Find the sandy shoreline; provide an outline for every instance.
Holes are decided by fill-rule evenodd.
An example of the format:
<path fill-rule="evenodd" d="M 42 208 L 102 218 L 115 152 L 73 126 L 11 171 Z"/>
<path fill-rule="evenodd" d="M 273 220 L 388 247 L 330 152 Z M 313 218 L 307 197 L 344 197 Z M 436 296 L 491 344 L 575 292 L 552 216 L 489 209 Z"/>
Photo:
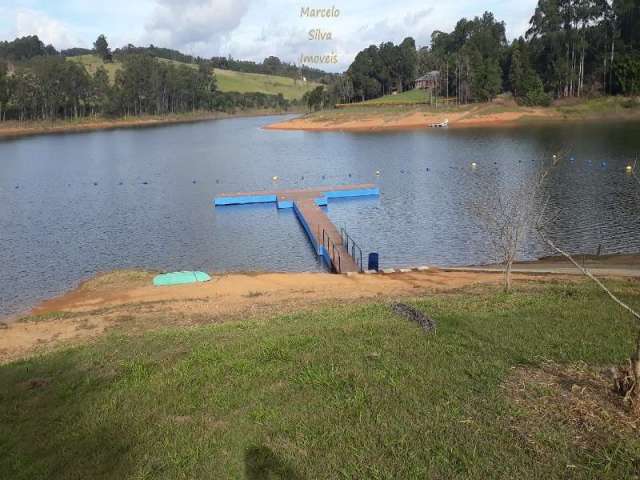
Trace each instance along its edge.
<path fill-rule="evenodd" d="M 423 129 L 435 124 L 448 120 L 450 128 L 455 128 L 477 126 L 500 126 L 516 124 L 526 119 L 561 120 L 561 116 L 552 110 L 539 108 L 521 109 L 517 111 L 497 112 L 485 112 L 486 106 L 475 106 L 463 111 L 452 111 L 438 112 L 414 111 L 410 112 L 398 111 L 390 113 L 384 111 L 367 113 L 360 112 L 356 115 L 342 114 L 343 118 L 327 119 L 327 120 L 310 115 L 268 125 L 264 128 L 270 130 L 344 131 L 371 131 Z"/>
<path fill-rule="evenodd" d="M 555 108 L 531 107 L 505 107 L 505 111 L 500 111 L 501 106 L 492 104 L 472 105 L 465 110 L 453 110 L 437 112 L 432 110 L 426 111 L 417 107 L 405 109 L 373 108 L 362 110 L 355 109 L 351 111 L 347 109 L 329 112 L 320 112 L 265 126 L 267 130 L 335 131 L 367 132 L 424 129 L 448 119 L 449 128 L 494 127 L 503 127 L 558 122 L 584 123 L 603 120 L 605 118 L 611 121 L 638 121 L 640 117 L 635 113 L 610 112 L 606 114 L 567 114 Z"/>
<path fill-rule="evenodd" d="M 446 272 L 433 270 L 424 272 L 348 276 L 325 273 L 279 273 L 214 275 L 212 282 L 168 287 L 153 287 L 152 280 L 154 274 L 149 272 L 121 271 L 100 275 L 82 284 L 77 288 L 59 297 L 44 302 L 32 310 L 32 316 L 10 323 L 0 324 L 0 364 L 48 351 L 63 345 L 73 345 L 89 341 L 115 328 L 133 334 L 164 327 L 187 326 L 242 320 L 310 310 L 322 306 L 413 297 L 431 292 L 446 292 L 472 285 L 498 285 L 501 277 L 494 273 L 464 272 Z"/>
<path fill-rule="evenodd" d="M 153 272 L 135 271 L 118 271 L 98 275 L 65 294 L 40 303 L 27 316 L 15 321 L 0 322 L 0 364 L 64 345 L 85 342 L 115 328 L 132 333 L 138 333 L 156 328 L 214 323 L 304 311 L 327 305 L 373 301 L 395 301 L 400 298 L 413 298 L 433 293 L 451 292 L 464 288 L 494 288 L 502 283 L 502 273 L 489 266 L 458 269 L 437 269 L 370 275 L 338 275 L 326 273 L 237 273 L 214 275 L 211 282 L 170 287 L 152 286 Z M 526 262 L 515 265 L 514 282 L 551 281 L 561 278 L 566 282 L 585 281 L 564 259 L 548 258 L 535 262 Z M 640 255 L 615 255 L 603 257 L 579 257 L 596 275 L 625 278 L 635 282 L 640 278 Z"/>
<path fill-rule="evenodd" d="M 0 140 L 25 137 L 38 135 L 76 133 L 127 128 L 150 128 L 150 127 L 192 123 L 231 118 L 289 115 L 298 112 L 266 111 L 247 111 L 234 114 L 226 114 L 222 112 L 213 112 L 201 114 L 189 115 L 151 116 L 113 119 L 100 118 L 77 122 L 66 121 L 50 122 L 10 122 L 0 123 Z"/>

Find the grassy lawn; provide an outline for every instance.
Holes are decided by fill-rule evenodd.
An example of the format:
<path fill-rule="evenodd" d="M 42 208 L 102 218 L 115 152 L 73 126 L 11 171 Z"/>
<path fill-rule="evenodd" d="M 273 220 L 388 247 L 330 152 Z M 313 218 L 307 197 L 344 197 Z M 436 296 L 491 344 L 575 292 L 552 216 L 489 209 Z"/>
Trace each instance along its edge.
<path fill-rule="evenodd" d="M 543 364 L 578 365 L 589 371 L 622 362 L 631 350 L 632 321 L 589 284 L 548 284 L 523 286 L 514 295 L 488 290 L 436 295 L 415 301 L 415 305 L 438 321 L 438 333 L 427 335 L 414 324 L 394 315 L 385 303 L 329 307 L 310 313 L 181 329 L 163 329 L 137 336 L 112 334 L 90 345 L 71 348 L 0 367 L 0 477 L 10 479 L 152 478 L 156 479 L 213 478 L 633 478 L 640 470 L 640 438 L 596 423 L 595 431 L 573 421 L 561 404 L 536 410 L 536 400 L 552 398 L 546 383 L 531 387 L 532 402 L 515 400 L 508 385 L 519 365 L 534 369 Z M 636 282 L 612 282 L 614 289 L 635 306 L 640 306 L 640 290 Z"/>
<path fill-rule="evenodd" d="M 329 121 L 341 122 L 358 120 L 381 117 L 387 120 L 396 120 L 405 116 L 420 113 L 427 115 L 438 115 L 446 113 L 461 113 L 474 107 L 470 105 L 456 106 L 458 105 L 451 105 L 441 106 L 437 109 L 426 104 L 404 104 L 398 103 L 394 104 L 390 103 L 384 104 L 367 104 L 359 103 L 339 108 L 326 110 L 322 110 L 308 114 L 307 117 L 312 121 L 326 122 Z"/>
<path fill-rule="evenodd" d="M 382 105 L 405 104 L 418 104 L 427 103 L 429 100 L 429 96 L 426 90 L 418 89 L 413 89 L 394 95 L 387 95 L 379 98 L 366 101 L 361 103 L 367 105 L 376 105 L 380 104 Z"/>
<path fill-rule="evenodd" d="M 308 91 L 320 85 L 312 82 L 302 83 L 287 77 L 239 72 L 227 70 L 215 69 L 218 88 L 223 92 L 237 92 L 244 93 L 259 92 L 269 94 L 277 94 L 282 93 L 285 98 L 290 100 L 299 99 Z M 103 66 L 107 69 L 111 82 L 115 80 L 115 73 L 121 68 L 121 64 L 117 62 L 105 64 L 100 57 L 93 55 L 81 55 L 83 56 L 70 57 L 69 60 L 83 64 L 90 74 L 94 75 L 98 67 Z M 195 66 L 167 59 L 158 59 L 160 61 L 177 65 L 185 65 L 195 68 Z"/>

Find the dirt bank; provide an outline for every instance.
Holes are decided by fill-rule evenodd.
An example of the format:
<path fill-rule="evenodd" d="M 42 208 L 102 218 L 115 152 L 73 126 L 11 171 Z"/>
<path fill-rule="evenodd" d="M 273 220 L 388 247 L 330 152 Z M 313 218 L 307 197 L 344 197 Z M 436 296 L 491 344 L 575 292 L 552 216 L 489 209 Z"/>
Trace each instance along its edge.
<path fill-rule="evenodd" d="M 633 121 L 640 121 L 640 108 L 627 106 L 629 100 L 614 98 L 606 98 L 588 100 L 556 101 L 552 107 L 529 107 L 519 106 L 510 98 L 500 97 L 489 103 L 459 106 L 451 105 L 436 109 L 427 105 L 363 105 L 353 104 L 346 108 L 317 112 L 287 121 L 273 124 L 264 128 L 274 130 L 347 131 L 377 131 L 426 128 L 433 124 L 448 120 L 450 128 L 483 127 L 498 127 L 524 125 L 546 122 Z"/>
<path fill-rule="evenodd" d="M 98 276 L 65 295 L 45 302 L 34 309 L 31 316 L 10 324 L 3 324 L 0 333 L 0 363 L 23 357 L 37 351 L 48 350 L 62 343 L 85 341 L 115 327 L 130 332 L 139 332 L 163 326 L 209 323 L 311 309 L 324 304 L 416 296 L 431 292 L 448 291 L 471 285 L 492 285 L 501 282 L 501 276 L 493 273 L 463 272 L 446 272 L 433 270 L 426 272 L 347 276 L 318 273 L 290 273 L 234 274 L 216 276 L 212 282 L 170 287 L 155 287 L 151 284 L 153 273 L 122 271 Z M 519 280 L 539 277 L 523 276 Z"/>
<path fill-rule="evenodd" d="M 379 112 L 373 111 L 351 116 L 344 114 L 331 119 L 310 115 L 266 126 L 265 129 L 276 130 L 340 131 L 373 131 L 427 128 L 432 124 L 448 120 L 449 127 L 492 126 L 512 125 L 527 119 L 546 119 L 550 120 L 562 118 L 553 111 L 544 109 L 522 109 L 518 111 L 499 112 L 495 113 L 482 112 L 481 108 L 473 108 L 466 111 L 437 113 L 421 111 L 407 112 L 398 111 L 395 115 L 385 112 Z"/>
<path fill-rule="evenodd" d="M 435 268 L 425 271 L 373 275 L 361 274 L 348 276 L 323 273 L 275 273 L 214 275 L 214 280 L 207 283 L 167 287 L 153 287 L 152 282 L 154 272 L 120 271 L 99 275 L 64 295 L 44 302 L 32 310 L 31 315 L 17 321 L 0 323 L 0 364 L 64 344 L 86 341 L 114 328 L 121 332 L 137 333 L 165 326 L 184 326 L 238 320 L 313 309 L 321 305 L 378 300 L 395 300 L 402 297 L 417 297 L 432 293 L 453 291 L 461 288 L 493 286 L 502 283 L 502 274 L 496 265 L 458 270 L 443 270 Z M 581 278 L 564 275 L 577 273 L 563 258 L 551 257 L 534 262 L 525 262 L 514 265 L 514 282 L 544 281 L 562 278 L 567 282 Z M 615 255 L 578 258 L 598 276 L 640 277 L 640 255 Z"/>
<path fill-rule="evenodd" d="M 234 114 L 228 114 L 221 112 L 209 112 L 197 114 L 170 115 L 164 116 L 148 116 L 128 118 L 109 119 L 105 118 L 87 119 L 76 121 L 34 122 L 6 122 L 0 123 L 0 139 L 7 138 L 14 138 L 46 134 L 54 134 L 73 133 L 124 128 L 142 128 L 187 123 L 191 123 L 228 118 L 279 115 L 289 114 L 294 112 L 268 111 L 263 110 L 255 111 L 251 110 Z"/>

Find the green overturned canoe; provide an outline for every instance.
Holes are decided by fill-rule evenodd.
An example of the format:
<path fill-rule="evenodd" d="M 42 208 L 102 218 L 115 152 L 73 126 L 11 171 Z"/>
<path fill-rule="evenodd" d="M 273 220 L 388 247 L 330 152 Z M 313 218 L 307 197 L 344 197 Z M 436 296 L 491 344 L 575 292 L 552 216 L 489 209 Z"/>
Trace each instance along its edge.
<path fill-rule="evenodd" d="M 206 273 L 198 271 L 183 271 L 179 272 L 174 272 L 158 275 L 153 280 L 153 284 L 156 286 L 166 286 L 186 284 L 201 282 L 206 282 L 211 280 L 211 277 Z"/>

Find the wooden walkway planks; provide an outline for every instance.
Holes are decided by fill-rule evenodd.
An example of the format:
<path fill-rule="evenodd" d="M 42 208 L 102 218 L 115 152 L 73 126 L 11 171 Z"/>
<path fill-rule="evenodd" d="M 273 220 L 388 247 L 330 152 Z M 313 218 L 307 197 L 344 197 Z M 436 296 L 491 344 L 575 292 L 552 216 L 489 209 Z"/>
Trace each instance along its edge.
<path fill-rule="evenodd" d="M 343 244 L 342 236 L 338 230 L 313 199 L 304 199 L 300 200 L 295 200 L 297 211 L 305 220 L 309 228 L 312 242 L 317 249 L 324 248 L 325 250 L 322 254 L 330 260 L 335 270 L 339 273 L 358 272 L 360 269 L 356 262 L 349 253 L 347 249 Z"/>

